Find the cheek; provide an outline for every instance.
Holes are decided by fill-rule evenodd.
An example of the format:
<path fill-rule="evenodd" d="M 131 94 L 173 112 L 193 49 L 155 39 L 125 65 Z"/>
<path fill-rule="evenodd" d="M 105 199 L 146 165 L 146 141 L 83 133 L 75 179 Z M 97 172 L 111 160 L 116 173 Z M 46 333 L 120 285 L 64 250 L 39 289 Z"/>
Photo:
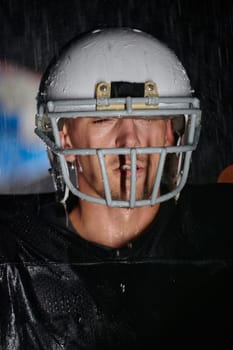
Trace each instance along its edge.
<path fill-rule="evenodd" d="M 73 129 L 70 134 L 71 142 L 74 148 L 86 148 L 90 147 L 90 143 L 89 136 L 87 132 L 86 128 L 82 127 L 78 128 L 77 127 Z"/>
<path fill-rule="evenodd" d="M 148 141 L 148 145 L 152 147 L 161 147 L 165 146 L 166 142 L 166 128 L 164 127 L 160 127 L 162 128 L 154 127 L 156 128 L 152 128 L 149 130 L 148 131 L 147 137 Z"/>
<path fill-rule="evenodd" d="M 72 144 L 74 148 L 92 148 L 111 147 L 114 137 L 110 133 L 106 133 L 106 131 L 104 130 L 100 130 L 100 128 L 91 128 L 85 125 L 79 125 L 81 126 L 77 126 L 70 131 L 70 136 Z"/>
<path fill-rule="evenodd" d="M 84 169 L 85 170 L 90 169 L 96 166 L 97 160 L 97 156 L 83 155 L 85 156 L 79 156 L 79 161 L 82 165 Z"/>
<path fill-rule="evenodd" d="M 88 120 L 85 118 L 78 118 L 70 121 L 69 130 L 70 139 L 72 144 L 73 148 L 86 148 L 90 147 L 91 143 L 90 133 L 89 131 L 88 124 Z"/>

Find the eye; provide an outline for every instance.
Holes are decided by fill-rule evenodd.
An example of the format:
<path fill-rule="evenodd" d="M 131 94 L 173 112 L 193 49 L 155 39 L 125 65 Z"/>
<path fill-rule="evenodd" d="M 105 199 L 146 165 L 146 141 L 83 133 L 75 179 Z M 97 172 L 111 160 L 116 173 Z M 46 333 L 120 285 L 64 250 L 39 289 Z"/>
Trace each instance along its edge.
<path fill-rule="evenodd" d="M 105 118 L 99 118 L 101 119 L 96 119 L 92 122 L 95 124 L 98 124 L 105 123 L 111 120 L 108 118 L 103 119 Z"/>

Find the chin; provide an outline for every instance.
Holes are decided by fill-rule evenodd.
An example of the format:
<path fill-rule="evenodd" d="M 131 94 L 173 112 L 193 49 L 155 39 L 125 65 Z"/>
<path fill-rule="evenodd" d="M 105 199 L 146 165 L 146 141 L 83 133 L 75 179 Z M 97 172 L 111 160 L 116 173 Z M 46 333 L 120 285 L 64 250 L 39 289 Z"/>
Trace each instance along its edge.
<path fill-rule="evenodd" d="M 118 200 L 129 201 L 130 199 L 130 191 L 124 192 L 119 191 L 119 192 L 114 191 L 114 192 L 111 193 L 113 201 L 114 200 Z M 137 191 L 136 196 L 136 200 L 145 200 L 150 198 L 152 193 L 152 189 L 148 189 L 146 188 L 140 191 Z"/>

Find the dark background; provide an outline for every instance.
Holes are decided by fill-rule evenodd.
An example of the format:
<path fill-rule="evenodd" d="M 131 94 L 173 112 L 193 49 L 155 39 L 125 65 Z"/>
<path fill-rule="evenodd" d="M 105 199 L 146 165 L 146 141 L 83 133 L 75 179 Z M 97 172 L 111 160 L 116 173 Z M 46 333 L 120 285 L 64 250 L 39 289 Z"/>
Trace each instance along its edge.
<path fill-rule="evenodd" d="M 233 162 L 233 106 L 232 102 L 233 54 L 233 1 L 209 0 L 198 1 L 186 0 L 72 0 L 61 1 L 57 0 L 0 0 L 0 60 L 7 60 L 27 67 L 35 71 L 43 72 L 50 60 L 65 43 L 78 34 L 101 27 L 126 26 L 137 28 L 150 33 L 164 42 L 175 51 L 185 67 L 190 77 L 195 94 L 200 98 L 203 112 L 203 124 L 200 142 L 197 150 L 194 155 L 190 175 L 190 181 L 196 183 L 215 182 L 222 169 Z"/>

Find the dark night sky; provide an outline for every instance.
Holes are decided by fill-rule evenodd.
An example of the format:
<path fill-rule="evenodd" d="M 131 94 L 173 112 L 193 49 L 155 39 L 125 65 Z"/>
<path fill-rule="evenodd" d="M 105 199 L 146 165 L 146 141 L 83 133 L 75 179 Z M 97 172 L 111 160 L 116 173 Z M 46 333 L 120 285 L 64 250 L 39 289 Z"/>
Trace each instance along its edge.
<path fill-rule="evenodd" d="M 100 27 L 125 26 L 137 28 L 150 33 L 165 43 L 174 50 L 186 68 L 197 96 L 200 98 L 203 112 L 203 127 L 199 146 L 193 158 L 190 181 L 199 183 L 216 181 L 216 177 L 223 168 L 229 164 L 233 163 L 233 105 L 232 101 L 233 59 L 233 1 L 205 0 L 201 1 L 183 0 L 74 0 L 61 1 L 43 0 L 38 1 L 28 0 L 0 0 L 0 20 L 1 26 L 0 37 L 1 41 L 0 60 L 6 59 L 18 64 L 26 66 L 36 71 L 43 71 L 51 59 L 61 46 L 78 34 Z"/>

